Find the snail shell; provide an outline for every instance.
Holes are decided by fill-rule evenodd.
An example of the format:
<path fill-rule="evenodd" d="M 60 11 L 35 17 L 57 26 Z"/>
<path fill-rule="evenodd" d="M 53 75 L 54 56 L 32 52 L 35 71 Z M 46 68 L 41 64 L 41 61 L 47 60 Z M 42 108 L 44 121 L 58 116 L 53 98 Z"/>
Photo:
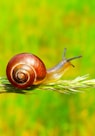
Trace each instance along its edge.
<path fill-rule="evenodd" d="M 44 79 L 46 75 L 46 69 L 44 64 L 41 60 L 41 59 L 36 56 L 32 54 L 26 53 L 23 53 L 19 54 L 13 57 L 9 62 L 6 69 L 6 73 L 9 81 L 16 87 L 21 89 L 25 89 L 35 84 L 37 84 L 41 83 Z"/>

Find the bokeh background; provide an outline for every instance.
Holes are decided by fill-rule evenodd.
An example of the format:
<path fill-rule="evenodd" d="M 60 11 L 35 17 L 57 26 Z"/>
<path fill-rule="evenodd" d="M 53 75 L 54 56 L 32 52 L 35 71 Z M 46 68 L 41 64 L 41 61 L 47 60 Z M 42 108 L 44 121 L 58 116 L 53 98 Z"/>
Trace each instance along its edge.
<path fill-rule="evenodd" d="M 95 20 L 95 0 L 69 0 L 65 1 L 61 0 L 1 0 L 0 3 L 0 76 L 6 76 L 6 66 L 10 58 L 14 55 L 18 53 L 24 52 L 28 52 L 33 53 L 40 57 L 44 62 L 47 68 L 49 68 L 55 65 L 61 60 L 64 47 L 68 48 L 67 49 L 67 57 L 71 57 L 79 55 L 83 55 L 83 58 L 72 62 L 77 67 L 71 69 L 64 75 L 63 79 L 72 79 L 76 77 L 81 75 L 90 74 L 90 78 L 95 78 Z M 67 94 L 59 94 L 54 92 L 48 91 L 40 91 L 36 90 L 33 94 L 24 95 L 18 94 L 0 94 L 0 136 L 95 136 L 95 89 L 91 89 L 80 93 L 65 95 Z"/>

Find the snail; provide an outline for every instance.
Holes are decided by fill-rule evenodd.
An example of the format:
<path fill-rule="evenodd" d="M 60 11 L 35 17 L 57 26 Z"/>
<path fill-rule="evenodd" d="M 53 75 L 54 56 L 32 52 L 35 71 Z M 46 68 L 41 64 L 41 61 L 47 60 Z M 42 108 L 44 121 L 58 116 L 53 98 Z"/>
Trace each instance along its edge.
<path fill-rule="evenodd" d="M 9 61 L 7 65 L 6 72 L 7 77 L 11 84 L 17 88 L 22 89 L 26 89 L 32 86 L 33 85 L 38 85 L 43 83 L 47 84 L 55 81 L 62 77 L 65 71 L 71 66 L 74 66 L 71 64 L 71 60 L 76 59 L 81 57 L 82 56 L 77 56 L 72 58 L 66 59 L 65 57 L 66 53 L 66 49 L 65 47 L 63 57 L 62 59 L 57 65 L 50 69 L 46 69 L 45 65 L 41 59 L 35 55 L 34 54 L 26 53 L 21 53 L 16 55 Z"/>

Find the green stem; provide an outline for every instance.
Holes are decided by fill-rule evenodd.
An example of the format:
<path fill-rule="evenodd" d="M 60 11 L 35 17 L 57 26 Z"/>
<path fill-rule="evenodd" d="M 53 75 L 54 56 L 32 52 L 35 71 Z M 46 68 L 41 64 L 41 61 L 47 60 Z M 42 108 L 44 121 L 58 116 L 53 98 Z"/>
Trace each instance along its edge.
<path fill-rule="evenodd" d="M 84 75 L 86 76 L 80 76 L 72 80 L 63 80 L 61 79 L 55 82 L 50 83 L 46 84 L 42 84 L 37 86 L 38 85 L 32 86 L 30 86 L 32 87 L 25 90 L 22 90 L 18 89 L 10 84 L 8 80 L 6 79 L 8 78 L 0 77 L 0 93 L 16 93 L 23 94 L 37 90 L 43 90 L 47 91 L 45 90 L 53 91 L 61 93 L 74 93 L 78 92 L 83 91 L 86 89 L 93 88 L 95 88 L 95 79 L 92 79 L 88 80 L 89 75 Z"/>

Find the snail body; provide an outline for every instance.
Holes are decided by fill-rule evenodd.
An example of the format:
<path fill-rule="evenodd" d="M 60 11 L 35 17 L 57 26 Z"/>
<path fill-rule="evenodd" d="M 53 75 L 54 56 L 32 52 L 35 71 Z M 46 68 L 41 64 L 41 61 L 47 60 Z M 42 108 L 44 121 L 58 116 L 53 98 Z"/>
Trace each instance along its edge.
<path fill-rule="evenodd" d="M 71 66 L 73 66 L 70 61 L 77 58 L 80 58 L 81 56 L 74 57 L 69 59 L 66 59 L 65 56 L 66 49 L 64 49 L 64 54 L 63 58 L 60 63 L 59 63 L 55 66 L 52 68 L 47 70 L 43 62 L 40 58 L 33 54 L 27 53 L 23 53 L 15 55 L 12 59 L 8 62 L 6 70 L 6 74 L 8 79 L 12 85 L 20 89 L 26 89 L 32 86 L 33 85 L 38 85 L 42 83 L 46 83 L 45 84 L 56 81 L 57 80 L 62 77 L 65 71 Z"/>

